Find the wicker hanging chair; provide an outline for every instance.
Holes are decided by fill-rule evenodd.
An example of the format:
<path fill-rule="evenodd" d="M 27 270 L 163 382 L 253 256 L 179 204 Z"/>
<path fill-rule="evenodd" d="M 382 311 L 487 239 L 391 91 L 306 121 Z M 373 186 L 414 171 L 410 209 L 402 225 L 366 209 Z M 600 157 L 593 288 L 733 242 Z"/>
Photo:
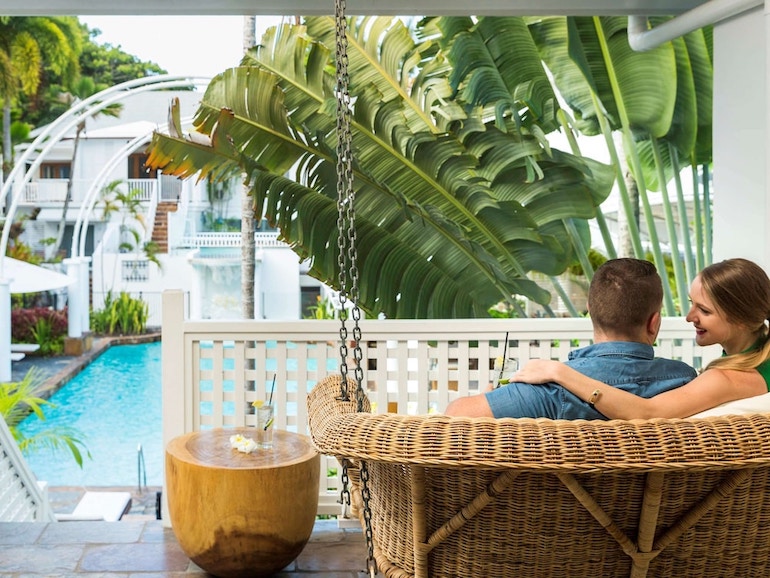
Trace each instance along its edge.
<path fill-rule="evenodd" d="M 343 307 L 341 338 L 342 374 L 326 377 L 315 386 L 307 398 L 311 438 L 319 452 L 337 457 L 346 469 L 342 479 L 349 479 L 353 510 L 360 516 L 369 547 L 368 572 L 396 578 L 478 577 L 482 578 L 737 577 L 770 577 L 770 415 L 762 414 L 699 419 L 611 421 L 467 418 L 373 414 L 363 390 L 360 330 L 355 312 L 354 345 L 356 396 L 348 396 L 346 315 Z M 337 18 L 339 227 L 340 282 L 343 306 L 352 280 L 351 302 L 356 303 L 355 240 L 347 87 L 344 0 L 335 0 Z"/>
<path fill-rule="evenodd" d="M 363 505 L 355 465 L 367 464 L 373 555 L 381 572 L 390 577 L 606 578 L 611 577 L 770 577 L 770 416 L 764 414 L 687 419 L 587 421 L 532 419 L 451 418 L 444 416 L 408 416 L 359 412 L 354 401 L 339 401 L 340 376 L 330 376 L 315 386 L 307 399 L 312 440 L 320 452 L 348 461 L 354 507 L 363 515 Z"/>

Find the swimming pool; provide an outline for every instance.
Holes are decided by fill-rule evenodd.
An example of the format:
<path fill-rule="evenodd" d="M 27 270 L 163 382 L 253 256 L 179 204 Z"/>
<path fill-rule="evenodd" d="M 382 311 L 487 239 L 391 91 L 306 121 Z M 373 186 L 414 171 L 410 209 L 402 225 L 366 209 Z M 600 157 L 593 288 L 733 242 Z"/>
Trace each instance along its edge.
<path fill-rule="evenodd" d="M 160 486 L 163 482 L 163 465 L 161 392 L 161 342 L 143 344 L 112 346 L 99 356 L 49 399 L 56 407 L 45 407 L 46 420 L 42 422 L 33 414 L 20 424 L 21 431 L 29 435 L 55 425 L 66 425 L 78 429 L 93 459 L 85 458 L 82 470 L 78 466 L 67 450 L 60 450 L 55 453 L 44 449 L 25 458 L 39 480 L 47 481 L 50 486 L 136 486 L 138 482 L 138 446 L 142 446 L 148 486 Z"/>

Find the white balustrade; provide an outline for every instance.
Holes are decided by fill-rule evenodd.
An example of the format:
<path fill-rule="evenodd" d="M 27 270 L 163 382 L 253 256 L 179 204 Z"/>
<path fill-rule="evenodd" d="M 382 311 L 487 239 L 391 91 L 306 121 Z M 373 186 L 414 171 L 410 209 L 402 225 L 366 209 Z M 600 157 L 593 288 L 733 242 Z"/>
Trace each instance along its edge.
<path fill-rule="evenodd" d="M 240 248 L 242 243 L 240 232 L 200 232 L 193 235 L 184 236 L 181 242 L 182 247 L 195 248 L 210 247 L 233 248 Z M 278 232 L 255 232 L 255 244 L 257 248 L 274 247 L 286 247 L 285 243 L 278 240 Z"/>

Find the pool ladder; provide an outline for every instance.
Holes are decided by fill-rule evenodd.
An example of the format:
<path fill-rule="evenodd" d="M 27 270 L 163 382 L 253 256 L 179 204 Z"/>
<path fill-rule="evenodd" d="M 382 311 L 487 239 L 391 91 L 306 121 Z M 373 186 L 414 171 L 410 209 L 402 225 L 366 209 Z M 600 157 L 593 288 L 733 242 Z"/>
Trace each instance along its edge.
<path fill-rule="evenodd" d="M 145 489 L 147 486 L 147 474 L 146 467 L 143 450 L 141 443 L 137 447 L 137 480 L 138 490 L 141 492 L 143 485 Z"/>

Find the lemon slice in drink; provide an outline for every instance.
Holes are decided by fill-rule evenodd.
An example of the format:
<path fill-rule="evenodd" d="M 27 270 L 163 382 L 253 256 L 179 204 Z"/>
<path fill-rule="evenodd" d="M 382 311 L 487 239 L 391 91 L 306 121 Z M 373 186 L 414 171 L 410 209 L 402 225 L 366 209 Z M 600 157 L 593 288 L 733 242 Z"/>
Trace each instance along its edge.
<path fill-rule="evenodd" d="M 256 401 L 252 402 L 252 406 L 256 408 L 261 408 L 264 403 L 264 401 L 262 400 L 254 400 Z"/>

